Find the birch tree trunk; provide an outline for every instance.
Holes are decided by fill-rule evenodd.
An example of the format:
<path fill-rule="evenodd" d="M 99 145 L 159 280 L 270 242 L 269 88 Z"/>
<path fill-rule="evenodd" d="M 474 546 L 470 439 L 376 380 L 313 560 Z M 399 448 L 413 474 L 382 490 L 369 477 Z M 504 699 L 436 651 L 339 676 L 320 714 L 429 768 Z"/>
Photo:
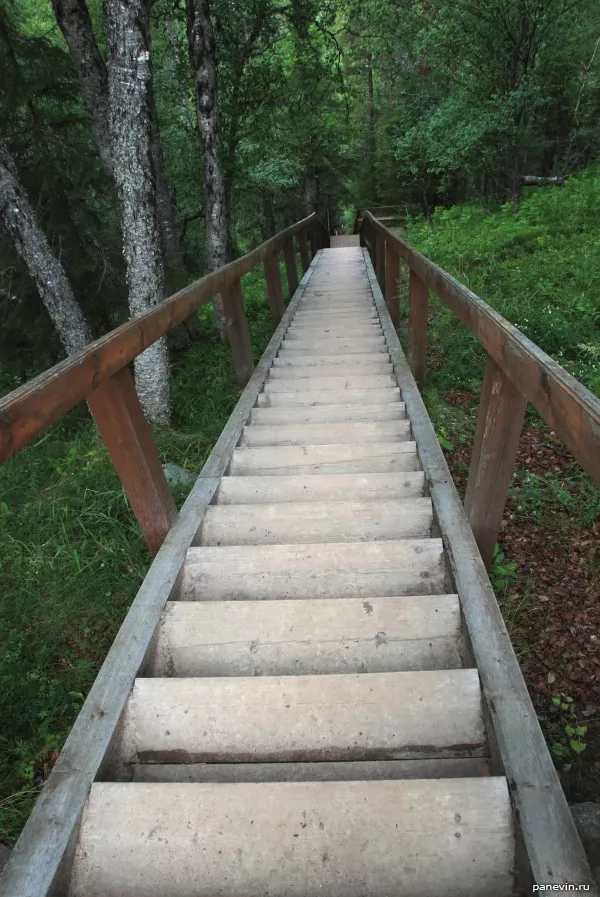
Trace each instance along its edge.
<path fill-rule="evenodd" d="M 56 19 L 68 46 L 76 67 L 84 104 L 89 116 L 94 139 L 104 171 L 110 178 L 114 179 L 109 130 L 109 93 L 107 69 L 97 44 L 86 0 L 52 0 Z M 157 198 L 158 219 L 160 228 L 162 249 L 165 260 L 175 267 L 183 266 L 183 255 L 178 233 L 176 210 L 166 177 L 157 115 L 153 95 L 150 95 L 152 164 L 154 168 Z"/>
<path fill-rule="evenodd" d="M 109 98 L 109 118 L 112 166 L 121 208 L 130 311 L 133 317 L 142 313 L 163 300 L 163 269 L 157 220 L 155 182 L 151 148 L 151 82 L 148 7 L 147 0 L 106 0 L 109 58 L 108 76 Z M 145 415 L 154 423 L 166 426 L 170 424 L 170 365 L 166 340 L 164 336 L 135 359 L 136 386 Z"/>
<path fill-rule="evenodd" d="M 20 181 L 16 166 L 6 146 L 0 136 L 0 219 L 8 231 L 18 252 L 35 282 L 42 301 L 59 335 L 67 354 L 71 354 L 82 348 L 92 340 L 91 332 L 74 294 L 64 268 L 53 252 L 37 220 L 36 214 Z"/>
<path fill-rule="evenodd" d="M 216 44 L 210 13 L 210 0 L 186 0 L 187 12 L 187 28 L 190 58 L 194 77 L 198 128 L 202 143 L 204 166 L 205 240 L 205 253 L 211 271 L 229 262 L 229 211 L 221 162 L 221 137 L 216 58 Z M 221 296 L 214 296 L 216 322 L 222 338 L 225 338 L 225 323 Z"/>

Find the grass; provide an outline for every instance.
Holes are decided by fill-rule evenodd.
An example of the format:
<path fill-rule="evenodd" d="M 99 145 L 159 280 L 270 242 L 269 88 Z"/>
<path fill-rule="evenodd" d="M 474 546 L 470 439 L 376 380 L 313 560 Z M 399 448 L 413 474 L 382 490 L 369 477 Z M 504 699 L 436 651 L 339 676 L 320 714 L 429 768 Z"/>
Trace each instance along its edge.
<path fill-rule="evenodd" d="M 80 406 L 0 468 L 0 554 L 2 570 L 0 672 L 0 843 L 13 843 L 19 833 L 148 567 L 150 557 L 103 443 L 98 438 L 84 406 Z M 240 396 L 229 347 L 214 338 L 212 306 L 203 306 L 199 312 L 201 339 L 173 359 L 173 429 L 154 433 L 161 458 L 193 470 L 200 470 Z M 262 270 L 244 276 L 242 283 L 255 361 L 261 356 L 273 332 Z M 179 507 L 190 487 L 181 486 L 173 490 Z"/>

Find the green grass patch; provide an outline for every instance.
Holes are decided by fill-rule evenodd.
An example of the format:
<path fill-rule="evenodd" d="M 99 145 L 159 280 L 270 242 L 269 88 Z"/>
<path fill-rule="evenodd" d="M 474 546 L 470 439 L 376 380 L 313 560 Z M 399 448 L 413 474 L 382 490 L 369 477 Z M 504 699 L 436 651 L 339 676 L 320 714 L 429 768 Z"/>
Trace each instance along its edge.
<path fill-rule="evenodd" d="M 0 842 L 12 843 L 19 834 L 39 790 L 73 722 L 149 565 L 150 557 L 105 448 L 82 405 L 0 468 L 0 546 L 2 593 L 0 600 L 0 793 Z M 199 472 L 240 396 L 229 346 L 215 338 L 212 304 L 199 309 L 201 336 L 189 349 L 173 358 L 173 429 L 154 433 L 161 458 Z M 255 361 L 260 358 L 273 333 L 262 269 L 244 276 L 242 283 Z M 190 488 L 183 486 L 174 490 L 179 507 Z"/>

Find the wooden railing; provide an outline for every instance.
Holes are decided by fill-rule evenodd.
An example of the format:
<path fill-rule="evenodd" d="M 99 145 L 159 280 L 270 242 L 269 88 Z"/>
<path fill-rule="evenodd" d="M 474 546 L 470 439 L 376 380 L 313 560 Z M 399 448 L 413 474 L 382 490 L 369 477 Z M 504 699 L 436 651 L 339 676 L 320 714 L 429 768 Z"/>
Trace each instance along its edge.
<path fill-rule="evenodd" d="M 238 381 L 243 388 L 255 369 L 240 279 L 262 262 L 265 270 L 270 311 L 276 327 L 285 309 L 279 262 L 279 249 L 283 252 L 290 298 L 298 287 L 294 237 L 298 240 L 302 268 L 305 272 L 310 265 L 309 240 L 313 256 L 319 248 L 328 245 L 328 235 L 315 213 L 278 234 L 249 253 L 212 273 L 165 300 L 150 311 L 130 321 L 91 343 L 87 347 L 0 399 L 0 463 L 7 460 L 80 401 L 86 400 L 111 457 L 125 492 L 152 553 L 157 552 L 178 513 L 148 426 L 144 417 L 128 364 L 149 346 L 219 293 L 222 297 L 229 340 Z"/>
<path fill-rule="evenodd" d="M 512 475 L 527 403 L 531 403 L 546 423 L 563 441 L 584 469 L 600 486 L 600 400 L 522 333 L 460 282 L 390 231 L 366 210 L 360 230 L 361 244 L 368 246 L 378 281 L 394 324 L 399 325 L 400 262 L 406 262 L 409 272 L 408 359 L 419 388 L 424 386 L 427 336 L 429 289 L 433 290 L 480 342 L 487 354 L 472 456 L 464 505 L 484 562 L 490 567 Z"/>

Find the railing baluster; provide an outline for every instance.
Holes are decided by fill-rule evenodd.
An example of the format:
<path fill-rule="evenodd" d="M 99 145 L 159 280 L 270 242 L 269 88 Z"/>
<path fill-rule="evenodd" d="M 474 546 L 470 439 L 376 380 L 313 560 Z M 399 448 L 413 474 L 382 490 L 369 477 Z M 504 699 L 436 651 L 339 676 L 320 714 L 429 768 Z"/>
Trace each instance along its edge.
<path fill-rule="evenodd" d="M 225 315 L 226 326 L 238 382 L 241 387 L 245 387 L 252 375 L 254 368 L 254 361 L 248 325 L 244 307 L 244 299 L 240 280 L 221 293 Z"/>
<path fill-rule="evenodd" d="M 290 301 L 298 287 L 298 275 L 295 250 L 293 237 L 286 240 L 283 244 L 283 251 Z"/>
<path fill-rule="evenodd" d="M 319 235 L 317 226 L 314 225 L 310 227 L 309 235 L 311 250 L 311 256 L 314 258 L 319 248 Z"/>
<path fill-rule="evenodd" d="M 382 293 L 386 293 L 385 279 L 386 265 L 386 243 L 385 238 L 381 235 L 377 235 L 376 266 L 376 276 Z"/>
<path fill-rule="evenodd" d="M 157 553 L 177 515 L 177 509 L 163 470 L 150 428 L 144 417 L 130 370 L 125 366 L 88 395 L 88 403 L 99 431 L 108 449 L 119 478 L 151 552 Z"/>
<path fill-rule="evenodd" d="M 264 267 L 267 284 L 269 303 L 273 322 L 275 327 L 277 327 L 285 310 L 281 277 L 279 263 L 278 253 L 276 250 L 268 254 L 264 261 Z"/>
<path fill-rule="evenodd" d="M 527 403 L 525 398 L 498 365 L 488 355 L 482 388 L 479 410 L 464 507 L 485 565 L 490 569 L 512 475 Z"/>
<path fill-rule="evenodd" d="M 409 320 L 408 324 L 409 330 L 409 361 L 416 382 L 421 391 L 425 381 L 425 366 L 428 316 L 429 288 L 411 268 L 409 285 L 410 291 Z"/>
<path fill-rule="evenodd" d="M 302 268 L 304 273 L 308 270 L 310 263 L 306 228 L 298 233 L 298 237 L 301 261 Z"/>
<path fill-rule="evenodd" d="M 386 242 L 385 269 L 385 294 L 387 307 L 395 328 L 399 327 L 399 305 L 400 283 L 400 262 L 398 254 L 394 251 L 392 245 Z"/>

